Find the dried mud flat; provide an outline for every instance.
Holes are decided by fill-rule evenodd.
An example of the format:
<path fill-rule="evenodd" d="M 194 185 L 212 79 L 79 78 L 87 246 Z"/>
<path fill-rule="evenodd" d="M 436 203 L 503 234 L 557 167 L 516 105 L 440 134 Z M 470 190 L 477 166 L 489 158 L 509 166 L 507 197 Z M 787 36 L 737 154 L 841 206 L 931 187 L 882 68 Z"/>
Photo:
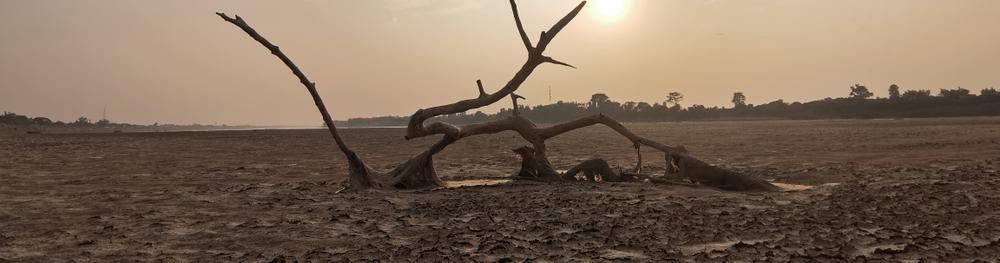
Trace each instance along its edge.
<path fill-rule="evenodd" d="M 667 143 L 681 143 L 701 158 L 777 182 L 810 185 L 813 189 L 775 193 L 732 193 L 709 188 L 619 183 L 508 184 L 403 192 L 381 191 L 337 194 L 346 164 L 324 130 L 303 130 L 0 136 L 0 261 L 334 261 L 357 260 L 415 261 L 665 261 L 727 261 L 762 260 L 823 261 L 868 260 L 999 261 L 1000 253 L 1000 118 L 958 118 L 950 119 L 826 121 L 711 122 L 627 125 L 637 133 Z M 457 143 L 435 158 L 438 171 L 447 180 L 501 180 L 518 167 L 511 149 L 524 144 L 513 134 L 506 133 Z M 599 157 L 627 167 L 634 163 L 631 144 L 604 127 L 592 127 L 559 137 L 550 143 L 553 165 L 564 168 L 584 159 Z M 346 140 L 375 168 L 387 169 L 434 142 L 433 137 L 407 142 L 399 129 L 345 129 Z M 650 150 L 646 168 L 662 172 L 662 160 Z"/>

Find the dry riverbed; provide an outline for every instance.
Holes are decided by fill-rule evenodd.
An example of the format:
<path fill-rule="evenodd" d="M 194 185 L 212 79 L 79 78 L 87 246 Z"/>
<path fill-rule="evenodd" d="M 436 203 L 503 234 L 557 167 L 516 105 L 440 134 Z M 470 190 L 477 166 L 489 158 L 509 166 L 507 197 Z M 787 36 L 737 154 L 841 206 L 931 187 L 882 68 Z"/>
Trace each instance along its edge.
<path fill-rule="evenodd" d="M 757 259 L 819 261 L 870 259 L 953 261 L 1000 261 L 1000 118 L 957 118 L 953 119 L 667 123 L 627 125 L 638 134 L 670 144 L 683 144 L 699 158 L 780 183 L 809 186 L 796 191 L 769 193 L 733 193 L 709 188 L 628 183 L 501 183 L 503 179 L 518 168 L 518 160 L 510 150 L 525 144 L 513 132 L 467 139 L 450 147 L 436 158 L 436 169 L 453 187 L 435 190 L 338 193 L 347 166 L 324 130 L 306 130 L 91 134 L 25 134 L 0 136 L 0 261 L 271 261 L 386 260 L 390 261 L 625 260 L 739 261 Z M 605 158 L 613 165 L 633 166 L 635 157 L 630 143 L 605 127 L 591 127 L 551 140 L 550 155 L 555 166 L 563 170 L 584 159 Z M 346 129 L 344 138 L 373 168 L 388 169 L 435 142 L 435 137 L 405 142 L 402 129 Z M 646 151 L 647 170 L 663 171 L 662 159 L 652 151 Z"/>

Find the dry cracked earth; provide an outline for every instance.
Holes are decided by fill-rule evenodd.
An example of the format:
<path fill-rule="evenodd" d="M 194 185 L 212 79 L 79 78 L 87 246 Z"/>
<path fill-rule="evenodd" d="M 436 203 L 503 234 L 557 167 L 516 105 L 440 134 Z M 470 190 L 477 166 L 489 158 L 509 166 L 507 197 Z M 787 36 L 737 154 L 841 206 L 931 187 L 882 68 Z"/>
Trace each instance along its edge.
<path fill-rule="evenodd" d="M 711 162 L 780 183 L 807 185 L 809 189 L 770 193 L 725 192 L 710 188 L 636 183 L 512 183 L 484 186 L 459 186 L 471 182 L 496 182 L 516 170 L 518 162 L 510 150 L 524 144 L 514 133 L 466 139 L 436 157 L 438 172 L 455 187 L 431 190 L 339 192 L 346 164 L 324 130 L 295 130 L 102 134 L 0 135 L 0 262 L 208 261 L 295 262 L 359 261 L 475 261 L 498 262 L 549 261 L 835 261 L 1000 261 L 1000 118 L 956 118 L 952 119 L 814 121 L 707 122 L 627 125 L 637 133 L 665 143 L 685 145 L 693 154 Z M 597 156 L 626 167 L 635 164 L 630 143 L 604 127 L 591 127 L 551 141 L 552 163 L 563 168 Z M 434 137 L 404 142 L 401 129 L 347 129 L 344 137 L 371 166 L 386 170 L 433 143 Z M 649 162 L 646 170 L 663 172 L 663 163 Z"/>

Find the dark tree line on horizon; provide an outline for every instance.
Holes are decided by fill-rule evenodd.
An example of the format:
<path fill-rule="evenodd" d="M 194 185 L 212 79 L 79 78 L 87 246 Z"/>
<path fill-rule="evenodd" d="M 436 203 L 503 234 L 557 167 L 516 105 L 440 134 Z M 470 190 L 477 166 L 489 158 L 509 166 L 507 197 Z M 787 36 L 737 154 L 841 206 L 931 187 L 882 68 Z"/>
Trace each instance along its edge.
<path fill-rule="evenodd" d="M 30 117 L 25 115 L 21 115 L 11 112 L 4 111 L 0 116 L 0 124 L 5 124 L 17 126 L 29 126 L 33 125 L 42 126 L 56 126 L 79 127 L 105 127 L 126 126 L 132 124 L 118 123 L 113 123 L 106 119 L 104 119 L 94 122 L 86 117 L 81 117 L 74 121 L 70 122 L 54 121 L 46 117 Z"/>
<path fill-rule="evenodd" d="M 0 126 L 8 125 L 17 128 L 22 128 L 30 132 L 52 131 L 61 132 L 121 132 L 125 131 L 134 132 L 173 131 L 200 130 L 233 129 L 251 128 L 251 126 L 212 125 L 192 124 L 188 125 L 168 124 L 163 124 L 155 123 L 151 125 L 145 125 L 113 122 L 109 120 L 105 119 L 94 121 L 86 117 L 80 117 L 72 122 L 55 121 L 46 117 L 32 117 L 11 112 L 3 111 L 0 115 Z"/>
<path fill-rule="evenodd" d="M 681 106 L 684 96 L 677 92 L 670 92 L 663 101 L 654 103 L 629 101 L 623 102 L 614 101 L 606 93 L 593 94 L 589 102 L 583 103 L 559 101 L 553 104 L 533 106 L 518 105 L 521 116 L 540 123 L 552 123 L 569 120 L 598 113 L 626 122 L 656 122 L 714 120 L 795 119 L 846 119 L 990 116 L 1000 115 L 1000 91 L 993 88 L 982 89 L 978 96 L 963 88 L 941 89 L 936 96 L 929 90 L 902 90 L 895 83 L 888 88 L 889 98 L 878 98 L 865 86 L 856 84 L 851 86 L 847 98 L 827 98 L 803 103 L 778 100 L 759 105 L 748 104 L 746 95 L 741 92 L 734 93 L 732 99 L 733 107 L 708 107 L 696 104 L 686 107 Z M 498 113 L 488 114 L 478 110 L 474 113 L 459 113 L 436 117 L 435 121 L 464 124 L 503 119 L 512 115 L 511 108 L 503 108 Z M 352 127 L 379 126 L 406 126 L 409 118 L 401 116 L 383 116 L 366 118 L 352 118 L 345 121 L 337 121 L 337 125 Z"/>
<path fill-rule="evenodd" d="M 655 122 L 711 120 L 794 119 L 839 119 L 946 117 L 975 116 L 1000 116 L 1000 91 L 994 88 L 982 89 L 979 95 L 972 94 L 970 90 L 962 88 L 942 89 L 934 96 L 930 90 L 902 90 L 896 85 L 890 85 L 887 98 L 875 98 L 873 93 L 865 86 L 857 84 L 851 87 L 847 98 L 827 98 L 803 103 L 778 100 L 760 105 L 748 104 L 746 95 L 741 92 L 733 93 L 732 107 L 707 107 L 697 104 L 686 107 L 681 106 L 684 96 L 677 92 L 670 92 L 663 101 L 654 103 L 629 101 L 623 102 L 614 101 L 607 94 L 601 93 L 594 94 L 589 102 L 583 103 L 561 101 L 551 104 L 534 106 L 520 105 L 520 115 L 541 123 L 554 123 L 599 113 L 627 122 Z M 142 128 L 194 128 L 207 127 L 212 125 L 139 125 L 113 122 L 102 119 L 95 122 L 83 116 L 72 122 L 55 121 L 45 117 L 32 117 L 4 111 L 0 116 L 0 124 L 16 126 L 129 129 Z M 464 124 L 503 119 L 511 115 L 512 111 L 507 107 L 496 113 L 490 114 L 480 112 L 451 114 L 433 120 Z M 353 118 L 335 123 L 348 127 L 383 126 L 405 126 L 409 118 L 400 116 L 385 116 L 366 118 Z"/>

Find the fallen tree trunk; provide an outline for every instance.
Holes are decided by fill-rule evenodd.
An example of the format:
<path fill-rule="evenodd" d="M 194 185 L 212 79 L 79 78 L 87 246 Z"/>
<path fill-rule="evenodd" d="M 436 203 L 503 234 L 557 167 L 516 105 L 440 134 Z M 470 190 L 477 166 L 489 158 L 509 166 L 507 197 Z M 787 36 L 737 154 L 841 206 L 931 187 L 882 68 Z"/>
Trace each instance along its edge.
<path fill-rule="evenodd" d="M 676 165 L 681 176 L 699 184 L 706 185 L 726 190 L 741 191 L 774 191 L 779 189 L 767 181 L 708 164 L 690 155 L 684 147 L 674 147 L 659 143 L 636 135 L 629 130 L 620 123 L 602 114 L 598 114 L 545 128 L 526 128 L 524 122 L 531 123 L 526 120 L 519 122 L 499 122 L 486 125 L 494 129 L 499 128 L 507 123 L 516 123 L 513 127 L 506 127 L 517 131 L 527 140 L 535 145 L 544 145 L 544 141 L 566 132 L 597 124 L 605 125 L 628 139 L 635 145 L 646 145 L 664 152 L 666 162 L 665 167 L 671 167 Z M 569 170 L 564 174 L 549 175 L 569 180 L 580 172 L 584 172 L 587 180 L 594 181 L 594 175 L 601 176 L 602 180 L 612 182 L 635 181 L 639 178 L 624 172 L 616 172 L 603 160 L 596 159 L 586 161 Z M 529 147 L 522 147 L 514 151 L 522 157 L 522 170 L 516 173 L 523 177 L 526 173 L 523 169 L 529 167 L 534 170 L 554 170 L 546 159 L 544 153 Z M 638 174 L 641 166 L 641 156 L 637 150 L 639 162 L 636 166 L 634 174 Z M 517 115 L 510 118 L 522 118 Z"/>
<path fill-rule="evenodd" d="M 410 118 L 405 135 L 406 140 L 434 135 L 444 135 L 441 139 L 428 149 L 411 158 L 383 176 L 375 178 L 372 171 L 355 152 L 349 149 L 339 134 L 314 85 L 280 49 L 261 36 L 240 17 L 231 18 L 222 13 L 216 13 L 222 18 L 240 28 L 281 60 L 309 91 L 331 134 L 348 161 L 350 189 L 361 189 L 385 186 L 401 189 L 416 189 L 442 186 L 441 181 L 434 170 L 433 156 L 460 139 L 477 135 L 498 133 L 504 131 L 515 131 L 533 146 L 515 150 L 522 158 L 522 166 L 518 177 L 542 180 L 566 180 L 582 172 L 587 179 L 594 180 L 598 177 L 606 181 L 634 181 L 636 177 L 612 170 L 604 160 L 597 159 L 584 162 L 571 169 L 565 174 L 558 173 L 549 162 L 546 153 L 546 140 L 570 131 L 597 124 L 603 124 L 630 140 L 636 149 L 638 160 L 634 173 L 641 172 L 642 160 L 639 148 L 643 145 L 654 148 L 664 153 L 667 168 L 678 167 L 682 175 L 700 183 L 731 189 L 767 189 L 770 184 L 761 180 L 709 165 L 688 155 L 687 150 L 680 146 L 674 147 L 637 136 L 620 123 L 604 115 L 598 114 L 540 129 L 533 123 L 519 115 L 517 100 L 524 98 L 514 93 L 538 65 L 549 63 L 576 68 L 570 65 L 542 54 L 553 39 L 581 10 L 586 3 L 582 2 L 549 29 L 541 33 L 538 43 L 533 46 L 524 29 L 514 0 L 509 0 L 519 35 L 528 53 L 527 61 L 508 83 L 497 92 L 491 94 L 486 92 L 481 81 L 477 81 L 479 97 L 416 111 Z M 513 116 L 502 120 L 459 126 L 441 122 L 424 125 L 425 120 L 438 116 L 463 112 L 492 104 L 509 95 L 513 104 Z"/>
<path fill-rule="evenodd" d="M 778 187 L 764 180 L 757 178 L 740 174 L 736 172 L 718 167 L 689 156 L 673 156 L 673 160 L 677 165 L 682 176 L 700 184 L 707 185 L 726 190 L 737 191 L 778 191 Z"/>

